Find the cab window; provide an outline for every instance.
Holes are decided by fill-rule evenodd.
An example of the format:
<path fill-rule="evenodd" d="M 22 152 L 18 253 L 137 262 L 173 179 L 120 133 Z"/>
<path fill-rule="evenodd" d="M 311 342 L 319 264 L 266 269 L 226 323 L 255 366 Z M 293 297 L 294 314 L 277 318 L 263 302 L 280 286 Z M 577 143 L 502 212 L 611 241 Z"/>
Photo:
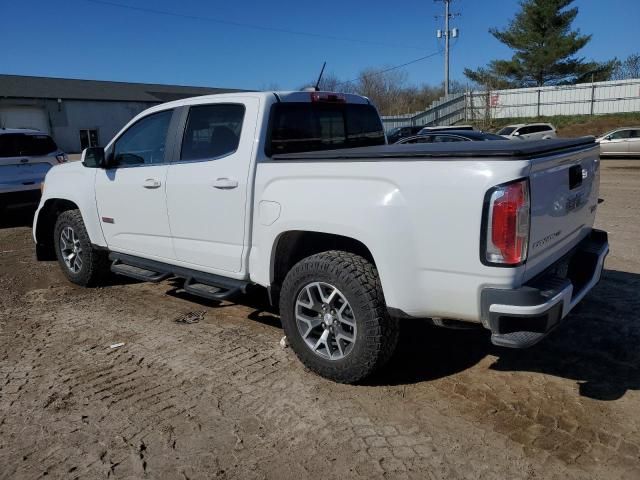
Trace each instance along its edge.
<path fill-rule="evenodd" d="M 238 148 L 245 110 L 245 106 L 238 104 L 211 104 L 191 107 L 189 113 L 182 144 L 180 159 L 184 161 L 213 159 L 225 156 L 235 152 Z"/>
<path fill-rule="evenodd" d="M 153 114 L 143 118 L 130 127 L 115 143 L 113 153 L 113 159 L 110 163 L 111 167 L 134 166 L 160 164 L 165 162 L 165 153 L 167 133 L 172 115 L 172 110 L 168 110 Z"/>

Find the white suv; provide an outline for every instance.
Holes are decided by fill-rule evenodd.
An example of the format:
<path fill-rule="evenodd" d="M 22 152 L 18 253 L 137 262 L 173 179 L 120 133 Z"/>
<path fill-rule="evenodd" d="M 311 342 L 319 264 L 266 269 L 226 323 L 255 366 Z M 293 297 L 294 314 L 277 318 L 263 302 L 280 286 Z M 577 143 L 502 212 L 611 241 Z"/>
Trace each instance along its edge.
<path fill-rule="evenodd" d="M 40 194 L 40 187 L 44 180 L 46 174 L 53 166 L 67 161 L 67 155 L 58 148 L 56 144 L 50 136 L 37 130 L 19 129 L 0 129 L 0 209 L 9 204 L 15 205 L 27 202 L 37 202 Z"/>
<path fill-rule="evenodd" d="M 531 123 L 529 124 L 518 124 L 506 126 L 496 133 L 508 139 L 532 140 L 557 138 L 556 128 L 552 125 L 547 123 Z"/>

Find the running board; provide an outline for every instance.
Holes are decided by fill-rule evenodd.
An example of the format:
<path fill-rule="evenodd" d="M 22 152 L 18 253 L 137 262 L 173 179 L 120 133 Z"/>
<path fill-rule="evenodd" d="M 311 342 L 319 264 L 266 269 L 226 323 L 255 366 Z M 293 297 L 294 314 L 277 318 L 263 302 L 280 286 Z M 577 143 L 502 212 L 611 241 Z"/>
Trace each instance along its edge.
<path fill-rule="evenodd" d="M 241 292 L 241 287 L 234 287 L 228 288 L 199 282 L 192 278 L 186 278 L 183 288 L 185 292 L 212 300 L 225 300 Z"/>
<path fill-rule="evenodd" d="M 111 269 L 114 273 L 145 281 L 157 282 L 172 277 L 177 277 L 185 280 L 183 288 L 185 292 L 213 300 L 226 300 L 239 293 L 245 293 L 249 282 L 208 273 L 124 254 L 111 252 L 109 259 L 113 261 Z"/>
<path fill-rule="evenodd" d="M 169 274 L 157 272 L 143 268 L 123 263 L 118 260 L 114 260 L 111 266 L 111 271 L 117 274 L 143 281 L 158 282 L 168 278 Z"/>

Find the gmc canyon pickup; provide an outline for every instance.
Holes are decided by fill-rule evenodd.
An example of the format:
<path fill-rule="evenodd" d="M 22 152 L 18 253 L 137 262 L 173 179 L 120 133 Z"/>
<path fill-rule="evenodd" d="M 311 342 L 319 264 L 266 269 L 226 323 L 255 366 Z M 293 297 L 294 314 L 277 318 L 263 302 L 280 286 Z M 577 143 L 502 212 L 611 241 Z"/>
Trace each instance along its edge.
<path fill-rule="evenodd" d="M 84 150 L 82 161 L 56 166 L 47 175 L 33 229 L 38 259 L 57 259 L 68 280 L 84 286 L 97 285 L 109 271 L 150 282 L 182 277 L 185 291 L 219 301 L 242 293 L 250 285 L 265 286 L 278 309 L 290 346 L 305 365 L 318 374 L 340 382 L 356 382 L 371 374 L 388 360 L 396 346 L 400 319 L 428 318 L 441 327 L 466 322 L 490 329 L 494 345 L 523 348 L 537 342 L 562 321 L 599 280 L 608 248 L 607 233 L 592 229 L 598 203 L 599 149 L 593 138 L 521 142 L 503 141 L 438 144 L 387 145 L 379 115 L 366 97 L 326 92 L 260 92 L 205 96 L 161 104 L 138 115 L 105 147 Z"/>

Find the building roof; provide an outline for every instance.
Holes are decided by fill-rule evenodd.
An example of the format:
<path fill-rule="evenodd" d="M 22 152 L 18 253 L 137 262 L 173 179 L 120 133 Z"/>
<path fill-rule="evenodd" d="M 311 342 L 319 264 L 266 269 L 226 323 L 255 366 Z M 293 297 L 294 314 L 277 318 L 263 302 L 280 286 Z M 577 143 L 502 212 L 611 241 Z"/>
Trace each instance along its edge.
<path fill-rule="evenodd" d="M 63 99 L 117 101 L 156 102 L 165 102 L 195 96 L 242 91 L 235 89 L 166 85 L 71 79 L 0 74 L 0 97 Z"/>

